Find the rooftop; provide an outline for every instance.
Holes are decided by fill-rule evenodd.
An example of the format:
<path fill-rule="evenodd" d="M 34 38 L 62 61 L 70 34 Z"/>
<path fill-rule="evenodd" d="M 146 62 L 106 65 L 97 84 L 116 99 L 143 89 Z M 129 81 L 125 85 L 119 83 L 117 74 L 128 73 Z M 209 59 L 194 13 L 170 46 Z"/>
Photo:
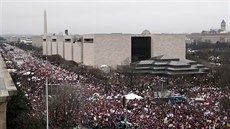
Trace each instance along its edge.
<path fill-rule="evenodd" d="M 162 56 L 153 57 L 148 60 L 143 60 L 138 62 L 134 62 L 133 65 L 134 66 L 133 69 L 135 73 L 143 73 L 162 74 L 173 75 L 188 74 L 202 74 L 209 69 L 204 66 L 205 65 L 199 64 L 198 65 L 196 61 L 188 60 L 187 59 L 181 60 L 178 58 L 173 57 L 165 55 L 160 55 Z"/>

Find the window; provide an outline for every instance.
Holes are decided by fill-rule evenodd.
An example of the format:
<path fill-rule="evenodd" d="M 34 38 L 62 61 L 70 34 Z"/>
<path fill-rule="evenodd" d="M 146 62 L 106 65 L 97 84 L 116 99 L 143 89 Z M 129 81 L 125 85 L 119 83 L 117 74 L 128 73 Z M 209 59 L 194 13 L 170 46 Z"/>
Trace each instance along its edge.
<path fill-rule="evenodd" d="M 88 39 L 84 39 L 84 43 L 93 43 L 93 38 L 86 38 Z"/>
<path fill-rule="evenodd" d="M 56 39 L 52 39 L 52 42 L 56 42 Z"/>
<path fill-rule="evenodd" d="M 67 43 L 71 42 L 71 39 L 65 39 L 65 42 L 69 42 Z"/>
<path fill-rule="evenodd" d="M 44 43 L 46 40 L 47 39 L 43 39 Z"/>
<path fill-rule="evenodd" d="M 140 61 L 141 60 L 146 60 L 150 58 L 151 58 L 151 37 L 131 37 L 131 53 L 132 59 L 131 57 L 132 62 Z"/>

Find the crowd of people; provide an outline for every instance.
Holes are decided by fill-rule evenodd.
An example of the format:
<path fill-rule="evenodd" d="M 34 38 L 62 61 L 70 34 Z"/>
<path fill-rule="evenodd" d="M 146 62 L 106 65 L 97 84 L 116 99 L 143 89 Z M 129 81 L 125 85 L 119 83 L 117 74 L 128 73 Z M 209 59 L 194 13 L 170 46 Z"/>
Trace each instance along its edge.
<path fill-rule="evenodd" d="M 16 85 L 24 90 L 26 96 L 30 103 L 32 109 L 31 116 L 40 119 L 45 119 L 46 112 L 45 105 L 45 79 L 48 78 L 49 83 L 60 84 L 59 88 L 72 87 L 73 92 L 79 94 L 78 98 L 71 94 L 67 95 L 70 99 L 66 102 L 61 103 L 60 107 L 64 106 L 76 99 L 78 105 L 74 108 L 50 112 L 50 127 L 54 129 L 60 129 L 60 122 L 67 118 L 72 122 L 74 126 L 81 124 L 91 128 L 122 128 L 145 129 L 155 129 L 159 128 L 182 129 L 193 128 L 208 129 L 227 128 L 227 123 L 229 123 L 230 114 L 230 110 L 224 109 L 221 108 L 220 101 L 223 98 L 229 98 L 230 94 L 228 90 L 223 90 L 212 83 L 201 83 L 208 78 L 206 75 L 198 78 L 194 77 L 188 80 L 186 80 L 181 77 L 167 77 L 167 90 L 171 91 L 174 95 L 186 97 L 186 101 L 171 103 L 169 99 L 165 99 L 160 98 L 155 95 L 158 87 L 161 87 L 163 78 L 155 75 L 140 75 L 131 77 L 133 82 L 129 83 L 130 77 L 122 73 L 116 72 L 111 73 L 102 79 L 89 72 L 76 73 L 62 68 L 34 55 L 31 51 L 26 51 L 10 45 L 6 44 L 4 46 L 0 51 L 6 62 L 7 67 L 12 74 L 16 74 L 20 77 Z M 143 99 L 134 99 L 128 100 L 124 98 L 124 94 L 133 93 L 143 97 Z M 17 64 L 16 57 L 22 58 L 23 62 L 22 64 Z M 66 115 L 71 113 L 73 117 L 62 117 L 63 112 Z M 15 68 L 15 72 L 11 70 Z M 199 84 L 195 83 L 199 80 Z M 55 115 L 56 120 L 53 119 Z"/>

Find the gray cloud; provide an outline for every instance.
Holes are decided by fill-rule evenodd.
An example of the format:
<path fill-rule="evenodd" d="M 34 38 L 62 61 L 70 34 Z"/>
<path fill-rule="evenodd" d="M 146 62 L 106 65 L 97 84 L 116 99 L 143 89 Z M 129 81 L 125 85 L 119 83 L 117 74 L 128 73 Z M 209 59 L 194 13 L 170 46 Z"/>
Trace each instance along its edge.
<path fill-rule="evenodd" d="M 7 1 L 2 0 L 1 19 L 2 33 L 5 34 L 13 33 L 22 34 L 43 34 L 43 12 L 46 8 L 48 19 L 48 32 L 57 33 L 63 31 L 67 27 L 71 33 L 117 33 L 121 32 L 124 33 L 141 33 L 141 30 L 148 29 L 153 33 L 194 32 L 199 32 L 203 29 L 220 28 L 220 23 L 222 19 L 228 20 L 228 0 L 223 0 L 215 1 L 210 0 L 202 1 L 195 0 L 171 1 L 150 1 L 130 0 L 120 1 L 122 0 L 115 1 L 111 0 L 103 1 L 96 0 L 80 1 L 74 1 L 66 0 L 68 1 L 55 0 L 43 1 L 33 0 L 27 1 L 17 0 Z"/>

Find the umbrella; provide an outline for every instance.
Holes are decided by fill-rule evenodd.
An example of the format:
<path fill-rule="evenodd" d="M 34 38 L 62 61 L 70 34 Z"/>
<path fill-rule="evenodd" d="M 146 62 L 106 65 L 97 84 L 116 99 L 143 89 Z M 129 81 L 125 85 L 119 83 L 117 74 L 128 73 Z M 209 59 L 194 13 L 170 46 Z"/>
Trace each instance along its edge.
<path fill-rule="evenodd" d="M 131 93 L 126 95 L 125 94 L 125 98 L 129 100 L 132 99 L 142 99 L 144 98 L 133 93 Z"/>
<path fill-rule="evenodd" d="M 28 71 L 28 72 L 23 73 L 23 75 L 33 75 L 35 73 L 33 72 Z"/>
<path fill-rule="evenodd" d="M 204 101 L 204 99 L 202 98 L 195 98 L 195 101 Z"/>
<path fill-rule="evenodd" d="M 18 70 L 16 69 L 8 69 L 9 72 L 16 72 Z"/>
<path fill-rule="evenodd" d="M 112 96 L 107 96 L 106 99 L 112 99 Z"/>

